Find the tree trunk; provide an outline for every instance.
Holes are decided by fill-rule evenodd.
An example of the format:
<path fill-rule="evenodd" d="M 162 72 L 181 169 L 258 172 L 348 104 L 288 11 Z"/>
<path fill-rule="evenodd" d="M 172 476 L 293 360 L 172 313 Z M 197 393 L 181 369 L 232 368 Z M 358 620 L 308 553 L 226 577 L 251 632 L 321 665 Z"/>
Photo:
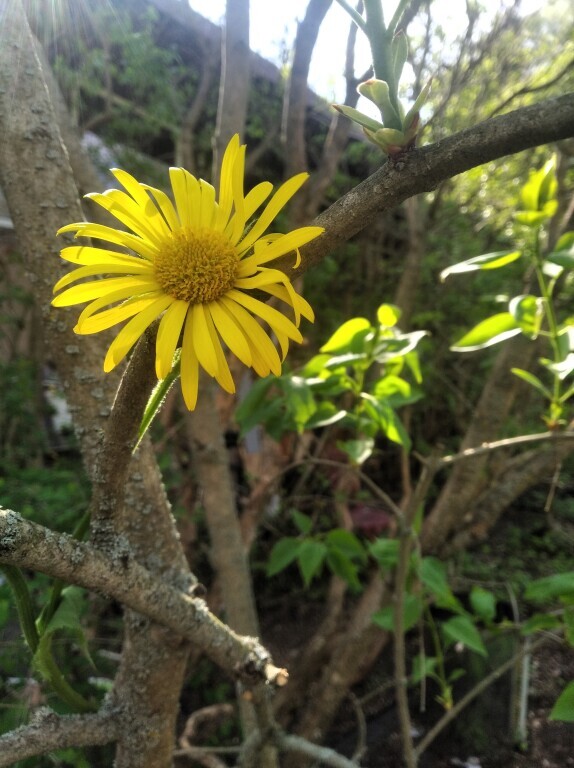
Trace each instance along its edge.
<path fill-rule="evenodd" d="M 0 178 L 12 216 L 30 284 L 42 313 L 46 348 L 57 369 L 74 421 L 89 475 L 100 449 L 100 434 L 108 416 L 117 383 L 117 375 L 105 376 L 102 369 L 106 338 L 79 339 L 73 333 L 75 311 L 51 308 L 52 286 L 63 269 L 55 234 L 60 225 L 83 219 L 68 157 L 64 149 L 25 15 L 20 0 L 13 0 L 5 9 L 0 28 Z M 121 668 L 114 694 L 123 704 L 116 768 L 144 765 L 148 768 L 167 768 L 171 763 L 177 700 L 185 668 L 186 650 L 177 637 L 144 620 L 128 617 Z M 124 508 L 114 523 L 136 559 L 180 588 L 189 576 L 150 445 L 145 444 L 134 462 Z M 159 683 L 169 681 L 170 695 Z"/>

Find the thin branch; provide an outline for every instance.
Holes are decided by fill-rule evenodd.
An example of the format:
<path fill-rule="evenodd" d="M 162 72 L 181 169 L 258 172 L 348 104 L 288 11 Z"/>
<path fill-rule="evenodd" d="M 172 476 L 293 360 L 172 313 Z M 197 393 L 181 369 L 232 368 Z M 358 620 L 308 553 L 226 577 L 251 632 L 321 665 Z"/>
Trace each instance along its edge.
<path fill-rule="evenodd" d="M 528 647 L 523 647 L 518 653 L 514 655 L 506 662 L 494 670 L 482 680 L 452 707 L 430 730 L 416 747 L 415 752 L 418 759 L 449 723 L 453 721 L 460 713 L 465 708 L 479 695 L 504 674 L 512 668 L 517 661 L 521 659 L 524 655 L 532 653 L 547 643 L 551 639 L 555 639 L 554 636 L 544 636 Z"/>
<path fill-rule="evenodd" d="M 277 260 L 276 266 L 291 276 L 301 274 L 317 264 L 330 253 L 364 228 L 384 210 L 393 209 L 409 197 L 433 190 L 446 180 L 480 165 L 534 147 L 574 136 L 574 96 L 573 92 L 481 122 L 431 145 L 405 153 L 397 163 L 388 162 L 363 182 L 343 196 L 315 219 L 314 224 L 326 228 L 323 235 L 301 249 L 302 263 L 298 269 L 294 269 L 292 256 Z"/>
<path fill-rule="evenodd" d="M 366 22 L 362 15 L 345 0 L 335 0 L 351 17 L 357 26 L 366 34 L 367 30 Z"/>
<path fill-rule="evenodd" d="M 529 443 L 547 441 L 558 441 L 574 439 L 574 430 L 570 430 L 562 432 L 549 431 L 542 433 L 538 433 L 531 435 L 524 435 L 516 437 L 503 439 L 472 448 L 469 448 L 459 453 L 446 456 L 438 459 L 439 466 L 447 466 L 458 462 L 464 459 L 471 458 L 498 450 Z"/>
<path fill-rule="evenodd" d="M 0 508 L 0 561 L 38 571 L 113 598 L 122 604 L 164 626 L 192 642 L 222 668 L 241 680 L 249 687 L 261 682 L 284 684 L 286 672 L 272 664 L 268 651 L 255 638 L 241 637 L 228 628 L 208 610 L 204 600 L 191 597 L 156 577 L 133 560 L 120 546 L 110 557 L 88 545 L 26 520 L 13 511 Z"/>
<path fill-rule="evenodd" d="M 4 768 L 24 759 L 45 754 L 57 749 L 108 744 L 116 740 L 121 722 L 117 711 L 110 710 L 91 715 L 72 715 L 60 716 L 48 708 L 42 708 L 36 711 L 30 723 L 20 727 L 0 737 L 0 768 Z"/>
<path fill-rule="evenodd" d="M 560 81 L 574 66 L 574 59 L 571 59 L 557 75 L 541 84 L 534 86 L 525 85 L 513 93 L 505 99 L 490 113 L 489 118 L 499 113 L 513 101 L 520 96 L 526 95 L 542 91 L 551 87 Z"/>
<path fill-rule="evenodd" d="M 333 750 L 327 747 L 316 745 L 299 736 L 276 733 L 275 738 L 276 742 L 281 749 L 284 750 L 297 752 L 325 765 L 332 766 L 332 768 L 357 768 L 358 763 L 347 758 Z"/>

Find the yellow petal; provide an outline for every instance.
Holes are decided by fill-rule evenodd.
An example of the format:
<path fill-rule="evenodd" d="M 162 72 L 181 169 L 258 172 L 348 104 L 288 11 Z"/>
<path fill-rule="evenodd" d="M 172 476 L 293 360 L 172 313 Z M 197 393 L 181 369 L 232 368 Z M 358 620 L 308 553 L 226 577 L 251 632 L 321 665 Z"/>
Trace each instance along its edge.
<path fill-rule="evenodd" d="M 249 346 L 242 329 L 224 307 L 217 300 L 208 304 L 207 308 L 210 313 L 216 329 L 219 334 L 232 353 L 236 355 L 238 359 L 248 367 L 252 366 L 252 358 Z"/>
<path fill-rule="evenodd" d="M 141 278 L 133 276 L 125 276 L 127 277 L 105 279 L 73 286 L 57 296 L 52 301 L 52 306 L 69 306 L 87 301 L 104 296 L 111 292 L 125 288 L 131 287 L 133 295 L 138 295 L 149 291 L 158 290 L 159 286 L 156 281 L 150 278 Z"/>
<path fill-rule="evenodd" d="M 133 288 L 130 286 L 126 288 L 111 292 L 100 298 L 94 300 L 83 309 L 77 321 L 77 326 L 81 326 L 85 319 L 87 319 L 107 306 L 123 300 L 130 301 L 137 301 L 143 298 L 154 298 L 159 296 L 163 291 L 158 291 L 147 293 L 143 296 L 133 296 Z"/>
<path fill-rule="evenodd" d="M 141 185 L 152 194 L 171 231 L 175 231 L 180 229 L 180 223 L 176 213 L 172 202 L 169 198 L 163 191 L 147 185 Z"/>
<path fill-rule="evenodd" d="M 143 239 L 159 247 L 169 233 L 163 218 L 152 200 L 147 196 L 147 205 L 142 209 L 130 196 L 119 190 L 112 189 L 101 193 L 90 193 L 85 196 L 95 202 Z"/>
<path fill-rule="evenodd" d="M 147 264 L 147 260 L 143 262 L 141 258 L 105 249 L 81 245 L 79 246 L 71 246 L 63 248 L 60 253 L 61 258 L 71 263 L 89 266 L 94 265 L 123 264 L 127 266 L 136 265 Z"/>
<path fill-rule="evenodd" d="M 96 275 L 109 274 L 121 274 L 125 275 L 136 274 L 146 274 L 151 275 L 150 267 L 148 263 L 144 262 L 140 259 L 139 265 L 134 265 L 127 268 L 125 264 L 114 264 L 85 266 L 71 271 L 58 280 L 53 289 L 56 292 L 79 279 Z"/>
<path fill-rule="evenodd" d="M 237 246 L 240 253 L 245 252 L 265 231 L 280 211 L 303 184 L 308 177 L 308 173 L 301 173 L 284 182 L 273 196 L 260 216 L 252 228 L 247 233 L 241 242 Z"/>
<path fill-rule="evenodd" d="M 187 407 L 191 412 L 197 405 L 199 369 L 198 360 L 194 350 L 192 326 L 193 326 L 192 313 L 188 312 L 184 328 L 181 358 L 181 384 L 184 400 Z"/>
<path fill-rule="evenodd" d="M 207 322 L 204 308 L 202 304 L 196 304 L 191 307 L 191 312 L 193 320 L 192 329 L 192 334 L 194 349 L 200 364 L 211 376 L 216 377 L 218 366 L 217 356 L 213 346 L 212 341 Z"/>
<path fill-rule="evenodd" d="M 281 362 L 276 349 L 268 335 L 251 314 L 240 305 L 223 295 L 219 300 L 235 319 L 243 331 L 250 345 L 253 359 L 253 366 L 259 375 L 265 376 L 271 371 L 277 375 L 281 374 Z M 261 372 L 262 368 L 256 366 L 256 361 L 263 358 L 266 368 Z"/>
<path fill-rule="evenodd" d="M 301 320 L 297 319 L 300 314 L 312 323 L 315 319 L 314 311 L 307 301 L 301 296 L 295 292 L 293 288 L 289 289 L 290 283 L 284 283 L 284 285 L 273 284 L 262 287 L 263 291 L 291 305 L 295 312 L 297 326 Z"/>
<path fill-rule="evenodd" d="M 121 330 L 110 346 L 106 355 L 104 363 L 104 371 L 109 372 L 121 361 L 134 345 L 153 321 L 162 313 L 173 300 L 170 296 L 163 295 L 157 299 L 148 307 L 130 320 Z"/>
<path fill-rule="evenodd" d="M 230 237 L 231 243 L 236 243 L 242 235 L 245 228 L 246 220 L 246 216 L 244 200 L 244 173 L 245 151 L 245 146 L 240 146 L 233 170 L 232 182 L 234 206 L 235 211 L 233 232 Z"/>
<path fill-rule="evenodd" d="M 169 373 L 172 367 L 173 359 L 174 355 L 189 306 L 188 302 L 179 300 L 175 300 L 167 309 L 160 322 L 156 342 L 156 374 L 159 379 L 164 379 Z"/>
<path fill-rule="evenodd" d="M 170 168 L 169 172 L 176 205 L 176 208 L 181 227 L 188 227 L 193 229 L 198 226 L 199 220 L 201 196 L 198 180 L 183 168 Z"/>
<path fill-rule="evenodd" d="M 235 394 L 235 385 L 216 330 L 211 317 L 205 306 L 206 311 L 206 315 L 207 326 L 210 334 L 213 347 L 217 360 L 217 371 L 215 378 L 223 389 L 231 394 Z"/>
<path fill-rule="evenodd" d="M 221 168 L 218 199 L 219 207 L 217 215 L 213 225 L 217 231 L 222 231 L 227 226 L 233 205 L 233 189 L 232 184 L 233 170 L 240 144 L 238 134 L 235 134 L 231 139 L 228 144 L 223 157 Z"/>
<path fill-rule="evenodd" d="M 259 251 L 252 257 L 258 265 L 260 265 L 296 250 L 303 245 L 314 239 L 324 232 L 324 229 L 320 227 L 304 227 L 290 232 L 286 234 L 281 238 L 267 245 Z"/>
<path fill-rule="evenodd" d="M 201 205 L 199 227 L 202 228 L 208 229 L 212 228 L 212 223 L 216 216 L 217 210 L 217 205 L 215 202 L 215 190 L 213 186 L 201 178 L 199 182 L 201 191 Z"/>
<path fill-rule="evenodd" d="M 127 172 L 121 169 L 114 168 L 110 169 L 115 178 L 120 182 L 135 201 L 142 209 L 146 210 L 150 202 L 150 199 L 143 185 Z"/>
<path fill-rule="evenodd" d="M 61 234 L 72 231 L 76 232 L 76 237 L 86 237 L 104 240 L 129 248 L 143 257 L 152 261 L 157 254 L 158 249 L 154 244 L 142 239 L 136 235 L 103 225 L 87 222 L 81 222 L 61 227 L 56 234 Z"/>
<path fill-rule="evenodd" d="M 281 313 L 268 305 L 247 294 L 232 288 L 226 295 L 230 299 L 245 307 L 249 311 L 258 316 L 268 323 L 273 330 L 276 329 L 295 341 L 301 343 L 303 339 L 301 334 L 295 325 Z"/>
<path fill-rule="evenodd" d="M 78 335 L 85 335 L 100 332 L 109 328 L 144 310 L 159 298 L 157 294 L 128 301 L 120 305 L 98 313 L 93 312 L 89 317 L 79 320 L 74 330 Z"/>

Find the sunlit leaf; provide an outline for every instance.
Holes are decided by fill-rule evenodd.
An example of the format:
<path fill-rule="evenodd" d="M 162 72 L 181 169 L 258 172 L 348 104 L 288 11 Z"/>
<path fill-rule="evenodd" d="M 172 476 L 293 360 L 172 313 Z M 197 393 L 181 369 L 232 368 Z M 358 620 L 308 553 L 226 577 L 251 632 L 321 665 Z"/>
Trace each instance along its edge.
<path fill-rule="evenodd" d="M 347 321 L 343 323 L 320 349 L 321 353 L 341 353 L 345 351 L 353 352 L 360 351 L 353 347 L 353 342 L 362 341 L 367 333 L 371 330 L 371 325 L 366 318 L 358 317 Z"/>
<path fill-rule="evenodd" d="M 451 348 L 454 351 L 472 351 L 482 349 L 500 342 L 519 334 L 521 330 L 514 317 L 508 312 L 505 312 L 494 315 L 478 324 L 470 331 L 453 344 Z"/>
<path fill-rule="evenodd" d="M 513 374 L 525 381 L 540 392 L 546 399 L 552 400 L 552 394 L 548 388 L 533 374 L 522 369 L 512 368 L 511 370 Z"/>
<path fill-rule="evenodd" d="M 396 326 L 400 318 L 401 314 L 400 308 L 389 304 L 381 304 L 377 310 L 377 318 L 380 325 L 387 328 L 391 328 Z"/>
<path fill-rule="evenodd" d="M 522 251 L 500 251 L 481 255 L 458 263 L 443 270 L 440 274 L 441 283 L 445 281 L 447 277 L 453 274 L 460 274 L 480 270 L 491 270 L 503 267 L 521 257 Z"/>
<path fill-rule="evenodd" d="M 543 315 L 543 303 L 541 298 L 531 295 L 522 295 L 513 298 L 509 303 L 509 311 L 519 325 L 524 334 L 534 338 L 538 335 Z"/>

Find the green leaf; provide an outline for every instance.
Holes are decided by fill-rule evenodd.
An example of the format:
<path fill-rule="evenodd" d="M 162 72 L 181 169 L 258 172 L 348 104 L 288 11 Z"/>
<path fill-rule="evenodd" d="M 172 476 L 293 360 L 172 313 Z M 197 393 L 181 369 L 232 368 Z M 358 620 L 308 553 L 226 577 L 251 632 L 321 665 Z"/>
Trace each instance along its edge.
<path fill-rule="evenodd" d="M 316 409 L 316 403 L 312 392 L 305 379 L 298 376 L 285 376 L 277 380 L 283 391 L 285 396 L 285 405 L 290 416 L 292 417 L 296 431 L 300 434 L 305 430 L 307 422 L 313 415 Z"/>
<path fill-rule="evenodd" d="M 54 614 L 51 618 L 46 627 L 43 634 L 52 634 L 58 631 L 63 630 L 73 634 L 74 638 L 83 654 L 92 666 L 95 666 L 90 656 L 86 638 L 81 622 L 81 617 L 86 608 L 86 593 L 82 588 L 75 586 L 68 586 L 63 589 L 61 595 L 60 603 Z"/>
<path fill-rule="evenodd" d="M 342 114 L 360 125 L 373 131 L 375 131 L 383 127 L 382 123 L 375 120 L 353 108 L 345 105 L 334 104 L 333 107 Z"/>
<path fill-rule="evenodd" d="M 414 332 L 403 334 L 398 334 L 393 337 L 384 337 L 378 340 L 374 350 L 373 355 L 378 362 L 386 362 L 397 357 L 404 357 L 415 349 L 418 344 L 428 333 L 427 331 L 414 331 Z"/>
<path fill-rule="evenodd" d="M 569 353 L 564 360 L 558 363 L 548 360 L 541 360 L 541 361 L 549 371 L 558 377 L 562 381 L 566 379 L 574 370 L 574 353 Z"/>
<path fill-rule="evenodd" d="M 242 437 L 255 427 L 265 423 L 270 414 L 281 408 L 279 401 L 275 398 L 268 401 L 267 396 L 270 389 L 275 385 L 276 381 L 273 377 L 268 377 L 263 379 L 259 379 L 253 383 L 249 391 L 237 408 L 235 412 L 235 417 L 240 429 Z"/>
<path fill-rule="evenodd" d="M 372 453 L 374 448 L 374 439 L 370 438 L 365 438 L 356 440 L 340 441 L 337 442 L 337 447 L 347 454 L 351 461 L 351 463 L 357 466 L 361 466 L 369 457 Z"/>
<path fill-rule="evenodd" d="M 471 590 L 469 598 L 472 609 L 475 615 L 487 623 L 493 622 L 496 614 L 496 599 L 493 593 L 490 591 L 478 586 L 473 586 Z"/>
<path fill-rule="evenodd" d="M 543 303 L 541 298 L 531 295 L 522 295 L 513 298 L 509 303 L 509 311 L 516 321 L 524 334 L 534 338 L 538 335 L 543 315 Z"/>
<path fill-rule="evenodd" d="M 535 614 L 525 621 L 520 630 L 522 635 L 525 636 L 531 635 L 543 630 L 550 630 L 562 625 L 558 617 L 547 614 Z"/>
<path fill-rule="evenodd" d="M 337 528 L 328 532 L 325 539 L 327 546 L 330 550 L 337 550 L 350 558 L 356 558 L 363 562 L 367 559 L 366 550 L 355 534 L 343 528 Z"/>
<path fill-rule="evenodd" d="M 298 556 L 302 541 L 293 537 L 286 537 L 281 539 L 276 543 L 271 551 L 266 571 L 268 576 L 272 576 L 282 571 L 290 565 Z"/>
<path fill-rule="evenodd" d="M 387 401 L 391 407 L 397 408 L 417 401 L 423 396 L 419 389 L 414 387 L 404 379 L 396 375 L 388 374 L 379 379 L 373 386 L 372 394 L 378 401 Z"/>
<path fill-rule="evenodd" d="M 452 351 L 473 351 L 487 347 L 512 337 L 520 333 L 521 329 L 514 318 L 509 312 L 494 315 L 480 323 L 451 346 Z"/>
<path fill-rule="evenodd" d="M 403 623 L 405 632 L 416 626 L 422 614 L 424 605 L 420 595 L 406 594 L 403 607 Z M 373 623 L 382 628 L 389 631 L 394 630 L 394 607 L 390 605 L 385 607 L 373 614 L 372 619 Z"/>
<path fill-rule="evenodd" d="M 304 535 L 309 534 L 313 526 L 313 522 L 310 517 L 294 509 L 291 513 L 295 524 L 299 531 Z"/>
<path fill-rule="evenodd" d="M 377 319 L 380 325 L 384 328 L 392 328 L 396 326 L 401 316 L 401 311 L 399 307 L 389 304 L 381 304 L 377 310 Z"/>
<path fill-rule="evenodd" d="M 369 552 L 377 561 L 380 567 L 384 570 L 388 570 L 396 566 L 398 561 L 399 545 L 399 541 L 395 539 L 379 538 L 368 545 Z"/>
<path fill-rule="evenodd" d="M 528 383 L 542 394 L 547 400 L 552 400 L 553 396 L 549 389 L 534 375 L 531 373 L 522 369 L 512 368 L 511 372 L 515 375 Z"/>
<path fill-rule="evenodd" d="M 520 191 L 520 201 L 522 208 L 526 211 L 539 211 L 550 201 L 555 200 L 557 186 L 554 171 L 554 159 L 550 159 L 540 170 L 530 172 L 529 180 L 524 184 Z"/>
<path fill-rule="evenodd" d="M 333 403 L 325 401 L 318 404 L 315 411 L 306 422 L 305 429 L 310 430 L 331 425 L 340 421 L 347 416 L 347 411 L 338 409 Z"/>
<path fill-rule="evenodd" d="M 413 660 L 412 672 L 411 675 L 412 683 L 416 684 L 424 678 L 431 676 L 434 676 L 438 663 L 437 657 L 435 657 L 418 654 Z"/>
<path fill-rule="evenodd" d="M 523 255 L 521 251 L 501 251 L 481 255 L 458 263 L 443 270 L 440 274 L 440 279 L 443 283 L 451 274 L 460 274 L 480 270 L 491 270 L 500 268 L 519 259 Z"/>
<path fill-rule="evenodd" d="M 441 624 L 441 629 L 445 639 L 457 643 L 461 643 L 469 649 L 485 657 L 487 656 L 487 650 L 477 629 L 470 618 L 468 616 L 460 615 L 452 618 Z"/>
<path fill-rule="evenodd" d="M 391 53 L 393 60 L 393 71 L 395 84 L 398 86 L 404 66 L 408 56 L 408 42 L 404 30 L 399 30 L 399 32 L 393 36 L 391 43 Z"/>
<path fill-rule="evenodd" d="M 349 320 L 342 324 L 320 349 L 321 353 L 332 353 L 355 352 L 362 351 L 362 343 L 359 349 L 356 348 L 357 343 L 361 343 L 367 333 L 372 330 L 369 321 L 365 318 L 360 317 Z"/>
<path fill-rule="evenodd" d="M 330 549 L 327 553 L 326 558 L 327 565 L 334 574 L 343 580 L 356 591 L 361 590 L 361 585 L 357 573 L 357 567 L 348 556 L 339 550 Z"/>
<path fill-rule="evenodd" d="M 310 539 L 301 542 L 297 556 L 300 570 L 306 587 L 308 587 L 311 581 L 320 569 L 327 554 L 327 548 L 325 543 Z"/>
<path fill-rule="evenodd" d="M 535 211 L 519 211 L 514 214 L 514 219 L 519 223 L 532 228 L 538 227 L 551 217 L 552 214 L 547 213 L 543 211 L 533 212 Z"/>
<path fill-rule="evenodd" d="M 552 252 L 546 257 L 546 261 L 569 270 L 574 269 L 574 245 L 567 250 L 557 251 Z"/>
<path fill-rule="evenodd" d="M 574 572 L 567 572 L 565 573 L 557 574 L 535 580 L 528 585 L 525 591 L 525 598 L 534 602 L 544 602 L 554 600 L 561 597 L 569 597 L 574 596 Z"/>
<path fill-rule="evenodd" d="M 559 697 L 551 711 L 549 716 L 549 720 L 558 720 L 568 722 L 574 722 L 574 681 L 569 683 Z"/>
<path fill-rule="evenodd" d="M 569 231 L 560 236 L 555 246 L 555 252 L 569 251 L 574 248 L 574 231 Z"/>

